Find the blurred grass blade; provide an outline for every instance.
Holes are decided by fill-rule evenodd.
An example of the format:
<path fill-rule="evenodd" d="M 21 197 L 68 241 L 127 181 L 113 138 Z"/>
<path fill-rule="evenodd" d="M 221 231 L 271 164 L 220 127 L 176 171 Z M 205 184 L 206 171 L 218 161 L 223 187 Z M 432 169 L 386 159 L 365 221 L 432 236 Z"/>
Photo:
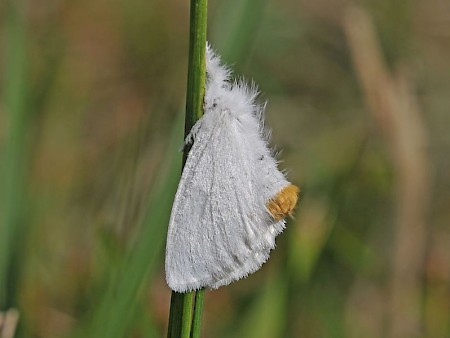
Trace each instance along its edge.
<path fill-rule="evenodd" d="M 15 285 L 13 272 L 17 273 L 17 269 L 13 269 L 14 252 L 18 247 L 17 240 L 20 236 L 21 219 L 26 208 L 24 199 L 27 152 L 27 125 L 26 102 L 27 98 L 26 53 L 25 0 L 8 0 L 6 4 L 5 26 L 6 35 L 5 52 L 4 99 L 7 117 L 6 142 L 1 161 L 2 165 L 1 208 L 0 231 L 0 309 L 11 305 Z"/>
<path fill-rule="evenodd" d="M 286 325 L 288 296 L 287 294 L 288 286 L 278 272 L 274 272 L 269 280 L 265 281 L 266 284 L 260 295 L 251 306 L 247 313 L 243 315 L 245 319 L 241 321 L 242 323 L 238 329 L 237 333 L 231 336 L 242 338 L 273 337 L 284 337 L 283 333 Z"/>
<path fill-rule="evenodd" d="M 175 193 L 181 168 L 181 157 L 177 150 L 182 142 L 182 114 L 174 124 L 170 139 L 170 145 L 168 146 L 166 163 L 162 165 L 159 173 L 155 181 L 157 185 L 152 191 L 147 211 L 140 228 L 141 233 L 137 238 L 136 245 L 128 250 L 119 266 L 116 276 L 105 293 L 94 316 L 91 324 L 88 328 L 88 337 L 104 338 L 125 337 L 127 329 L 134 315 L 138 302 L 140 289 L 148 280 L 150 274 L 158 264 L 163 250 L 166 233 L 173 197 Z"/>
<path fill-rule="evenodd" d="M 306 198 L 302 203 L 302 210 L 292 230 L 292 234 L 290 238 L 289 252 L 289 269 L 293 277 L 296 281 L 305 282 L 309 281 L 321 254 L 324 249 L 335 222 L 335 216 L 333 211 L 331 211 L 328 201 L 319 201 Z"/>
<path fill-rule="evenodd" d="M 189 57 L 186 105 L 185 136 L 188 134 L 196 122 L 203 114 L 203 101 L 205 92 L 206 74 L 206 40 L 207 18 L 207 0 L 191 0 L 190 15 Z M 172 292 L 171 306 L 169 316 L 168 338 L 190 338 L 193 318 L 193 308 L 196 308 L 196 323 L 195 330 L 199 330 L 201 318 L 197 315 L 201 315 L 203 303 L 203 291 L 201 291 L 200 303 L 196 304 L 197 297 L 194 296 L 195 292 L 190 292 L 182 294 L 176 292 Z M 185 147 L 183 165 L 187 158 L 190 147 Z"/>
<path fill-rule="evenodd" d="M 236 66 L 239 67 L 239 61 L 245 61 L 256 35 L 265 8 L 266 0 L 233 0 L 222 2 L 218 11 L 220 14 L 216 18 L 212 33 L 216 48 L 221 51 L 221 56 L 226 63 L 231 64 L 236 63 Z"/>

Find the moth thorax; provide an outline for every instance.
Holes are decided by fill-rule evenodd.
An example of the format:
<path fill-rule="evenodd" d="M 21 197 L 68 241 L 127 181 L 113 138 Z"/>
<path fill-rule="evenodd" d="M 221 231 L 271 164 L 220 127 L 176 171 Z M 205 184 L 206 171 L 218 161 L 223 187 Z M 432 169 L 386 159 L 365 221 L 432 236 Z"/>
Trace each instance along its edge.
<path fill-rule="evenodd" d="M 267 204 L 267 208 L 269 212 L 276 221 L 279 221 L 287 217 L 292 215 L 292 212 L 296 205 L 298 200 L 298 194 L 300 189 L 296 185 L 290 184 L 284 188 L 277 193 L 274 198 L 270 199 Z"/>

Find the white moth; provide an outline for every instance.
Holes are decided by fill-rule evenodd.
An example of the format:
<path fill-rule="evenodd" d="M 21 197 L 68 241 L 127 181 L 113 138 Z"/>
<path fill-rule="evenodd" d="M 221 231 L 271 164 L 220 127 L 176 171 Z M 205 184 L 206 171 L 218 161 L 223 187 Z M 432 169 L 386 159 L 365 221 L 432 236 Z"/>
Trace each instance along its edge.
<path fill-rule="evenodd" d="M 185 142 L 193 142 L 185 164 L 171 213 L 166 246 L 166 279 L 170 288 L 180 293 L 203 288 L 215 289 L 247 276 L 259 269 L 268 258 L 270 252 L 275 246 L 275 238 L 285 227 L 285 217 L 291 214 L 297 202 L 298 188 L 288 182 L 282 172 L 278 170 L 277 163 L 267 144 L 268 135 L 263 126 L 263 108 L 255 103 L 257 90 L 240 82 L 230 82 L 230 70 L 221 64 L 220 58 L 207 46 L 206 66 L 207 78 L 203 117 L 195 124 Z"/>

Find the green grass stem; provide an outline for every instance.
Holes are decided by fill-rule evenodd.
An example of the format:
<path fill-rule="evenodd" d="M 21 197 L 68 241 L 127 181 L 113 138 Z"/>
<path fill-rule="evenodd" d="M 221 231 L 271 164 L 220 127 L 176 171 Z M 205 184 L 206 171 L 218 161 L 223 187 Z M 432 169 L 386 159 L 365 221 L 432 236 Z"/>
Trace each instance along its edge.
<path fill-rule="evenodd" d="M 194 124 L 203 114 L 203 101 L 205 92 L 206 72 L 206 58 L 205 60 L 206 46 L 207 10 L 207 0 L 191 0 L 190 17 L 190 32 L 189 57 L 186 108 L 185 131 L 185 136 L 188 134 Z M 168 338 L 186 338 L 199 336 L 204 291 L 200 290 L 197 297 L 194 292 L 188 292 L 183 294 L 172 292 L 171 305 L 169 319 Z M 183 158 L 185 163 L 189 150 L 187 146 Z"/>
<path fill-rule="evenodd" d="M 27 96 L 26 55 L 25 0 L 10 0 L 5 3 L 6 10 L 5 21 L 5 40 L 4 91 L 3 98 L 5 105 L 7 122 L 5 145 L 2 158 L 2 171 L 0 235 L 0 310 L 11 305 L 15 287 L 14 277 L 18 272 L 11 262 L 16 258 L 14 252 L 19 247 L 18 242 L 19 236 L 23 223 L 23 216 L 26 209 L 24 200 L 27 151 L 27 129 L 26 102 Z"/>
<path fill-rule="evenodd" d="M 205 291 L 206 290 L 202 289 L 197 291 L 195 296 L 194 303 L 194 310 L 192 323 L 191 336 L 190 338 L 198 338 L 200 337 L 201 329 L 201 324 L 203 309 Z"/>
<path fill-rule="evenodd" d="M 185 137 L 189 133 L 191 129 L 196 122 L 203 114 L 203 101 L 205 92 L 206 74 L 206 60 L 205 56 L 206 50 L 207 9 L 207 0 L 191 0 L 190 17 L 190 34 L 189 53 L 188 76 L 187 87 L 186 106 Z M 184 157 L 185 159 L 189 150 L 185 148 Z"/>

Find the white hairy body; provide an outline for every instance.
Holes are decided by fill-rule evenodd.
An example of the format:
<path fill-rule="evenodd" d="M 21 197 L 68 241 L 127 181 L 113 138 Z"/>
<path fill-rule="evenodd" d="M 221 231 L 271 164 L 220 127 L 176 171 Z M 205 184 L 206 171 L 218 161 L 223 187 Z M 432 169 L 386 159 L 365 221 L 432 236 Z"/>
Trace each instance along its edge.
<path fill-rule="evenodd" d="M 204 115 L 195 125 L 186 139 L 186 143 L 192 143 L 173 204 L 167 239 L 166 254 L 166 279 L 170 288 L 178 292 L 185 292 L 202 288 L 217 288 L 242 278 L 259 269 L 268 258 L 271 250 L 275 245 L 275 238 L 285 227 L 285 219 L 275 219 L 268 211 L 267 204 L 284 188 L 290 184 L 278 169 L 277 164 L 267 144 L 267 138 L 262 119 L 263 107 L 255 104 L 256 90 L 243 84 L 229 81 L 230 71 L 220 63 L 220 59 L 207 47 L 207 80 L 204 104 Z"/>

